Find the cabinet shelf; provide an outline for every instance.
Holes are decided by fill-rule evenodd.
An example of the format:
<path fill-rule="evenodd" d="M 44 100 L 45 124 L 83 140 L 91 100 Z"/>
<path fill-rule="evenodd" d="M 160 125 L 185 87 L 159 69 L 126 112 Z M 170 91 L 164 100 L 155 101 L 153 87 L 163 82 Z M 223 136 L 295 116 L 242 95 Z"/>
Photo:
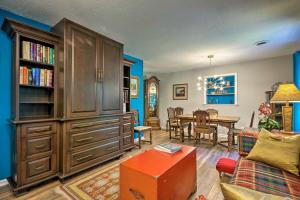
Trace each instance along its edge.
<path fill-rule="evenodd" d="M 40 65 L 48 67 L 54 67 L 54 64 L 51 64 L 40 62 L 35 61 L 21 58 L 20 57 L 19 61 L 25 63 L 33 64 L 36 65 Z"/>
<path fill-rule="evenodd" d="M 25 87 L 32 88 L 38 88 L 51 89 L 51 90 L 55 88 L 46 86 L 41 86 L 29 85 L 19 84 L 21 88 L 22 87 L 27 88 Z"/>
<path fill-rule="evenodd" d="M 233 86 L 227 86 L 223 87 L 224 89 L 233 88 L 235 87 Z M 211 88 L 206 88 L 211 90 L 215 90 L 217 89 Z"/>
<path fill-rule="evenodd" d="M 228 93 L 224 94 L 207 94 L 207 96 L 221 96 L 234 95 L 234 93 Z"/>
<path fill-rule="evenodd" d="M 24 101 L 20 102 L 20 104 L 54 104 L 54 102 L 44 101 Z"/>

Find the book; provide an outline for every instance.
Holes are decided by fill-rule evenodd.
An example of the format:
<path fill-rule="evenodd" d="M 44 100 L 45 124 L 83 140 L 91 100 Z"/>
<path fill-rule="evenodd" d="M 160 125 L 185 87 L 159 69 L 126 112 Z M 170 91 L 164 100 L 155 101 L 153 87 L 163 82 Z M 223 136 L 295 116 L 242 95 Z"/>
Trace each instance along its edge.
<path fill-rule="evenodd" d="M 30 67 L 28 70 L 28 85 L 33 85 L 33 79 L 32 74 L 32 70 Z"/>
<path fill-rule="evenodd" d="M 166 143 L 164 144 L 160 144 L 155 146 L 154 149 L 159 150 L 157 151 L 162 151 L 168 153 L 175 153 L 181 150 L 182 148 L 182 146 L 175 144 L 170 143 Z"/>
<path fill-rule="evenodd" d="M 41 86 L 39 85 L 40 83 L 40 69 L 38 68 L 36 68 L 35 81 L 35 85 L 37 86 Z"/>
<path fill-rule="evenodd" d="M 39 86 L 44 86 L 45 85 L 44 76 L 45 74 L 44 73 L 45 69 L 40 69 L 40 81 Z"/>
<path fill-rule="evenodd" d="M 35 87 L 36 83 L 36 68 L 32 68 L 32 85 L 34 85 Z"/>
<path fill-rule="evenodd" d="M 48 70 L 47 75 L 47 87 L 53 87 L 53 70 Z"/>
<path fill-rule="evenodd" d="M 49 70 L 45 69 L 44 72 L 44 86 L 48 86 L 47 82 L 48 80 L 47 79 L 47 75 Z"/>
<path fill-rule="evenodd" d="M 20 69 L 20 84 L 24 84 L 23 81 L 23 66 L 21 66 Z"/>
<path fill-rule="evenodd" d="M 23 84 L 26 85 L 28 84 L 28 69 L 25 65 L 23 68 Z"/>

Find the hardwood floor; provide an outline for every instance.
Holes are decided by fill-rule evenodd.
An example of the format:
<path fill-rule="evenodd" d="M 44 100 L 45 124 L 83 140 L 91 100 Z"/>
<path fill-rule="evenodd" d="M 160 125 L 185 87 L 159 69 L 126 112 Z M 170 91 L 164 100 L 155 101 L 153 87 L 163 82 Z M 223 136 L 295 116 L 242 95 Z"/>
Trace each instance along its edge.
<path fill-rule="evenodd" d="M 219 146 L 212 147 L 210 144 L 205 144 L 204 142 L 197 146 L 197 193 L 189 199 L 194 200 L 196 196 L 202 194 L 209 200 L 222 200 L 223 198 L 220 187 L 220 179 L 218 173 L 215 169 L 216 163 L 220 157 L 228 157 L 234 159 L 238 159 L 238 154 L 236 151 L 228 152 L 226 148 Z M 9 185 L 5 181 L 0 183 L 0 199 L 3 200 L 21 199 L 23 200 L 27 199 L 34 200 L 67 200 L 71 198 L 68 196 L 61 190 L 59 188 L 63 183 L 56 179 L 40 185 L 36 187 L 31 189 L 28 193 L 18 198 L 14 197 L 11 191 Z M 66 182 L 72 181 L 73 179 L 81 176 L 85 176 L 96 172 L 111 165 L 116 163 L 120 163 L 122 160 L 137 154 L 147 149 L 152 148 L 153 145 L 166 142 L 169 142 L 169 134 L 164 131 L 153 131 L 153 144 L 152 146 L 146 143 L 142 145 L 142 149 L 134 149 L 125 154 L 120 160 L 115 160 L 86 171 L 80 174 L 70 178 L 65 181 Z M 185 140 L 184 144 L 193 146 L 195 141 L 189 141 Z M 224 177 L 222 181 L 227 181 L 230 179 L 228 177 Z M 172 142 L 179 143 L 178 140 L 173 139 Z"/>

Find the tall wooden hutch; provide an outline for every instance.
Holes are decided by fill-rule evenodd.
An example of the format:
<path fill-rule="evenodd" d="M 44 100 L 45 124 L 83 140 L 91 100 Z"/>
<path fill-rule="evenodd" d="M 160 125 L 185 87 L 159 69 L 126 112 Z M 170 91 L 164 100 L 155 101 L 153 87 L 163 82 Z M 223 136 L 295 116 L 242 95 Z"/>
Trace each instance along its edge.
<path fill-rule="evenodd" d="M 123 58 L 123 44 L 109 38 L 67 19 L 62 20 L 54 26 L 52 32 L 47 32 L 6 18 L 2 28 L 12 39 L 13 51 L 13 80 L 12 85 L 13 91 L 11 120 L 13 139 L 13 154 L 12 169 L 13 175 L 9 180 L 15 193 L 21 192 L 31 186 L 55 177 L 64 178 L 108 160 L 119 157 L 127 150 L 134 147 L 133 128 L 133 114 L 128 112 L 123 113 L 123 83 L 124 77 Z M 45 54 L 49 58 L 44 60 Z"/>

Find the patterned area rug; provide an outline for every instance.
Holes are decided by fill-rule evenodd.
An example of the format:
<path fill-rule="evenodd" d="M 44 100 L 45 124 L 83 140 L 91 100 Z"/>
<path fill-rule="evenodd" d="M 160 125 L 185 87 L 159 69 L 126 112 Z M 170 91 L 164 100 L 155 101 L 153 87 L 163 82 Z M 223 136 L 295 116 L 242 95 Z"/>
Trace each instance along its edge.
<path fill-rule="evenodd" d="M 61 189 L 68 193 L 68 194 L 75 199 L 84 200 L 114 200 L 118 199 L 119 195 L 119 164 L 117 164 L 96 173 L 90 175 L 79 180 L 73 181 L 62 186 L 61 185 Z"/>

